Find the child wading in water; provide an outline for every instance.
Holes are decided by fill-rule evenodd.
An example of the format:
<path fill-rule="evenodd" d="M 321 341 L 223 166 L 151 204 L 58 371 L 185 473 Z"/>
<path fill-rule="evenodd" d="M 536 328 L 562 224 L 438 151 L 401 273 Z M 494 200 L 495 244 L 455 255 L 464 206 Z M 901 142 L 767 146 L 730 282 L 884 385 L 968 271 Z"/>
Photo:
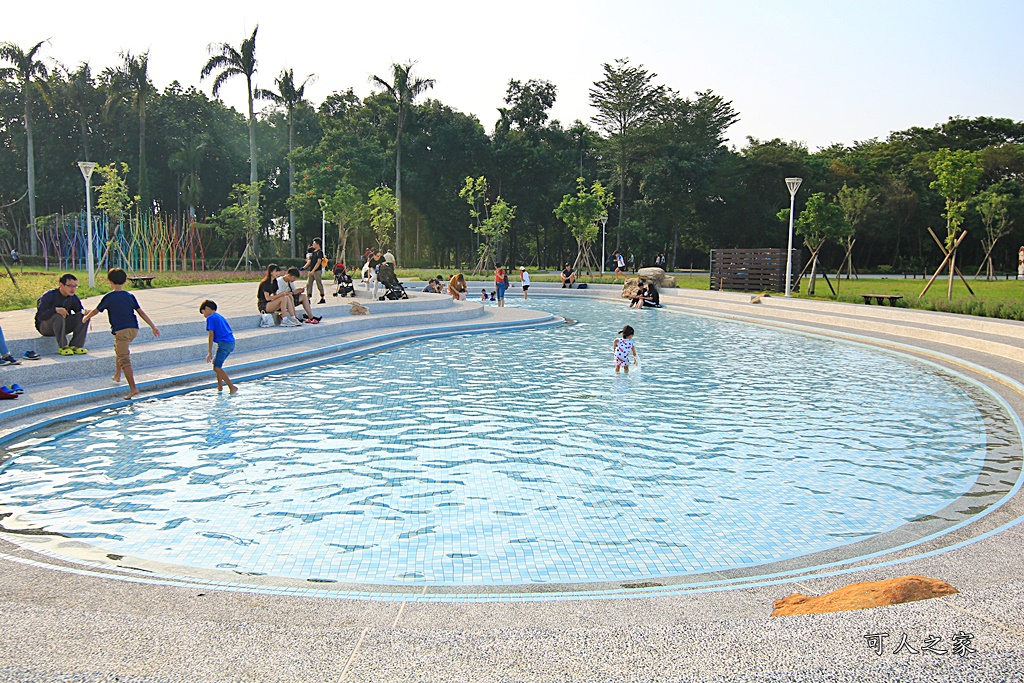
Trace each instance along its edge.
<path fill-rule="evenodd" d="M 119 268 L 112 268 L 108 271 L 107 278 L 114 290 L 104 295 L 97 307 L 84 316 L 83 323 L 103 311 L 107 311 L 109 321 L 114 339 L 116 363 L 113 381 L 120 382 L 122 370 L 130 391 L 124 398 L 128 400 L 139 394 L 134 379 L 130 356 L 130 344 L 136 337 L 139 331 L 139 325 L 136 313 L 152 328 L 154 336 L 159 337 L 160 331 L 140 307 L 134 295 L 124 290 L 124 285 L 127 280 L 126 272 Z"/>
<path fill-rule="evenodd" d="M 217 390 L 222 392 L 224 384 L 228 386 L 230 395 L 237 393 L 237 388 L 231 381 L 223 367 L 225 360 L 235 348 L 235 339 L 229 323 L 221 314 L 217 313 L 217 304 L 211 300 L 205 300 L 200 307 L 200 312 L 207 320 L 206 328 L 209 332 L 208 339 L 208 353 L 205 362 L 212 362 L 217 379 Z M 213 343 L 217 342 L 217 354 L 213 355 Z"/>
<path fill-rule="evenodd" d="M 633 327 L 626 325 L 620 332 L 621 338 L 615 340 L 613 348 L 615 361 L 615 372 L 618 373 L 621 369 L 628 375 L 630 362 L 630 354 L 632 354 L 634 360 L 638 362 L 638 358 L 635 346 L 633 341 L 634 331 Z"/>

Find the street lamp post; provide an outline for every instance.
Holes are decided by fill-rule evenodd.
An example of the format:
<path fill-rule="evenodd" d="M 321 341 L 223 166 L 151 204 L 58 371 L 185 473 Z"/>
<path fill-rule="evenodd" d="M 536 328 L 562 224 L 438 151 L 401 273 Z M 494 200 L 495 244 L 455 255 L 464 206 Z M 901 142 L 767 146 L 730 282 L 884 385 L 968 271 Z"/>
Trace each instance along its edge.
<path fill-rule="evenodd" d="M 606 225 L 608 221 L 608 214 L 603 214 L 600 218 L 602 229 L 602 251 L 601 274 L 603 276 L 605 272 L 606 255 L 605 251 L 606 235 Z"/>
<path fill-rule="evenodd" d="M 85 182 L 85 191 L 87 203 L 87 246 L 88 252 L 87 256 L 88 274 L 88 279 L 90 288 L 94 287 L 95 281 L 95 272 L 92 217 L 91 214 L 91 176 L 97 164 L 93 162 L 77 162 Z"/>
<path fill-rule="evenodd" d="M 794 216 L 795 196 L 802 182 L 802 178 L 794 177 L 785 179 L 788 188 L 791 196 L 791 201 L 789 219 L 789 226 L 786 277 L 785 294 L 786 297 L 791 297 L 792 273 L 792 259 L 794 224 Z"/>
<path fill-rule="evenodd" d="M 322 211 L 322 227 L 321 246 L 322 250 L 326 253 L 326 240 L 325 242 L 326 234 L 326 203 L 324 199 L 320 199 L 319 201 Z"/>

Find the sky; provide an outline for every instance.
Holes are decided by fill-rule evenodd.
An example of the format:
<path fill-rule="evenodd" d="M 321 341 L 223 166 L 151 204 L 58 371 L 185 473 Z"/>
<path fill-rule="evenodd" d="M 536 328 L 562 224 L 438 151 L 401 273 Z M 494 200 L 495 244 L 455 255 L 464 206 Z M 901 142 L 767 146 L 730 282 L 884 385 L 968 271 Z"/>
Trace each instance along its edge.
<path fill-rule="evenodd" d="M 11 41 L 26 49 L 43 39 L 42 56 L 72 67 L 87 60 L 95 73 L 119 62 L 120 51 L 150 52 L 150 76 L 160 89 L 175 80 L 210 92 L 210 79 L 199 81 L 212 42 L 239 45 L 257 25 L 257 86 L 270 89 L 282 68 L 294 69 L 297 79 L 317 75 L 306 96 L 316 105 L 332 92 L 353 88 L 360 97 L 371 93 L 370 75 L 388 76 L 392 62 L 417 61 L 413 74 L 437 80 L 429 96 L 479 119 L 488 131 L 492 130 L 510 80 L 546 79 L 556 84 L 559 94 L 551 115 L 565 124 L 591 120 L 588 90 L 602 75 L 602 65 L 623 57 L 657 74 L 656 81 L 686 96 L 709 89 L 733 103 L 741 118 L 728 132 L 731 146 L 742 147 L 748 137 L 800 141 L 813 150 L 835 143 L 850 144 L 914 126 L 932 126 L 954 116 L 990 116 L 1024 120 L 1024 78 L 1016 45 L 1024 18 L 1024 2 L 999 0 L 887 0 L 757 2 L 753 0 L 635 0 L 630 3 L 601 0 L 518 0 L 506 3 L 453 0 L 366 2 L 179 1 L 139 12 L 146 3 L 111 0 L 93 4 L 55 0 L 43 4 L 7 2 L 0 19 L 0 42 Z M 220 98 L 240 111 L 246 111 L 245 79 L 233 79 L 223 86 Z"/>

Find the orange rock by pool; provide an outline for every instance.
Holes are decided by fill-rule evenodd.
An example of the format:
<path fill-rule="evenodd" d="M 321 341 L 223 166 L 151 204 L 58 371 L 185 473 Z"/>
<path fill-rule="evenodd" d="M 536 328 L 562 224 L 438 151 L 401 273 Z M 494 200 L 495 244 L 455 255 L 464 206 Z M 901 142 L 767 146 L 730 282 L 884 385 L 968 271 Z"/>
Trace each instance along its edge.
<path fill-rule="evenodd" d="M 918 576 L 904 576 L 887 580 L 855 583 L 818 597 L 811 597 L 796 593 L 774 602 L 774 610 L 771 616 L 785 616 L 865 609 L 879 606 L 905 603 L 954 594 L 958 592 L 953 586 L 941 580 Z"/>

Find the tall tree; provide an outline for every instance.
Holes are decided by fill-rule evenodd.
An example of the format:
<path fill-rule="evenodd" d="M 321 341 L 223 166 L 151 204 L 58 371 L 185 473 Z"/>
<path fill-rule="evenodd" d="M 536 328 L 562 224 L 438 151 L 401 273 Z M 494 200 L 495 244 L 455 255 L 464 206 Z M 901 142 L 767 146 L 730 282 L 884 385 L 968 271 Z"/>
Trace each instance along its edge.
<path fill-rule="evenodd" d="M 27 184 L 30 221 L 34 236 L 36 219 L 35 168 L 30 89 L 34 83 L 45 94 L 45 81 L 49 72 L 43 62 L 34 58 L 45 41 L 40 41 L 26 52 L 12 42 L 0 43 L 0 60 L 13 65 L 0 70 L 0 79 L 13 80 L 20 91 L 23 102 L 24 114 L 24 124 L 27 142 Z M 30 254 L 37 255 L 37 239 L 32 238 Z"/>
<path fill-rule="evenodd" d="M 79 123 L 79 129 L 82 145 L 82 157 L 86 162 L 91 160 L 89 148 L 89 115 L 92 110 L 91 101 L 91 96 L 94 90 L 90 65 L 86 62 L 82 62 L 74 72 L 65 67 L 60 67 L 67 79 L 66 86 L 70 101 L 75 108 Z"/>
<path fill-rule="evenodd" d="M 614 65 L 603 63 L 604 77 L 595 83 L 589 92 L 591 105 L 599 111 L 591 120 L 607 134 L 617 154 L 617 167 L 619 178 L 619 215 L 616 237 L 617 248 L 621 248 L 621 229 L 624 219 L 626 175 L 637 131 L 652 120 L 665 93 L 665 88 L 652 82 L 657 74 L 649 72 L 642 66 L 632 67 L 627 59 L 616 59 Z"/>
<path fill-rule="evenodd" d="M 146 159 L 146 103 L 155 93 L 155 88 L 148 75 L 148 59 L 149 55 L 148 51 L 140 55 L 133 55 L 129 52 L 121 52 L 122 64 L 118 67 L 105 70 L 104 75 L 110 91 L 107 99 L 123 98 L 129 101 L 139 117 L 139 158 L 138 183 L 139 207 L 146 208 L 151 206 Z"/>
<path fill-rule="evenodd" d="M 205 78 L 219 70 L 213 81 L 212 92 L 217 97 L 223 84 L 233 76 L 241 75 L 245 77 L 247 86 L 250 157 L 250 185 L 258 181 L 255 133 L 254 97 L 256 90 L 252 81 L 257 69 L 257 61 L 255 57 L 255 42 L 258 29 L 258 24 L 250 37 L 242 41 L 239 50 L 227 43 L 212 44 L 208 47 L 211 56 L 201 71 L 201 78 Z"/>
<path fill-rule="evenodd" d="M 227 43 L 211 44 L 208 49 L 211 56 L 201 71 L 201 80 L 218 71 L 212 86 L 212 93 L 216 97 L 224 83 L 233 76 L 242 75 L 246 78 L 248 103 L 248 122 L 250 157 L 250 187 L 255 187 L 258 180 L 255 127 L 254 96 L 256 89 L 253 83 L 253 77 L 257 69 L 257 61 L 255 57 L 255 42 L 258 29 L 258 24 L 249 38 L 242 40 L 239 50 Z M 248 241 L 258 261 L 259 252 L 258 231 Z M 246 194 L 253 201 L 258 202 L 259 191 L 250 191 Z M 253 206 L 248 214 L 258 216 L 258 208 Z"/>
<path fill-rule="evenodd" d="M 392 77 L 390 82 L 378 76 L 371 76 L 371 83 L 382 87 L 397 105 L 397 112 L 395 192 L 396 208 L 395 220 L 397 257 L 401 260 L 402 200 L 401 169 L 401 140 L 406 114 L 418 96 L 434 86 L 435 79 L 413 77 L 411 72 L 416 62 L 412 61 L 405 64 L 392 63 Z"/>
<path fill-rule="evenodd" d="M 305 86 L 315 80 L 315 75 L 310 75 L 300 84 L 296 87 L 293 69 L 284 69 L 275 81 L 277 91 L 259 89 L 256 94 L 259 98 L 269 100 L 280 106 L 284 107 L 286 111 L 288 131 L 289 198 L 295 195 L 295 168 L 293 156 L 294 148 L 294 128 L 293 113 L 296 106 L 304 100 Z M 290 257 L 294 259 L 296 255 L 295 209 L 289 206 Z"/>

